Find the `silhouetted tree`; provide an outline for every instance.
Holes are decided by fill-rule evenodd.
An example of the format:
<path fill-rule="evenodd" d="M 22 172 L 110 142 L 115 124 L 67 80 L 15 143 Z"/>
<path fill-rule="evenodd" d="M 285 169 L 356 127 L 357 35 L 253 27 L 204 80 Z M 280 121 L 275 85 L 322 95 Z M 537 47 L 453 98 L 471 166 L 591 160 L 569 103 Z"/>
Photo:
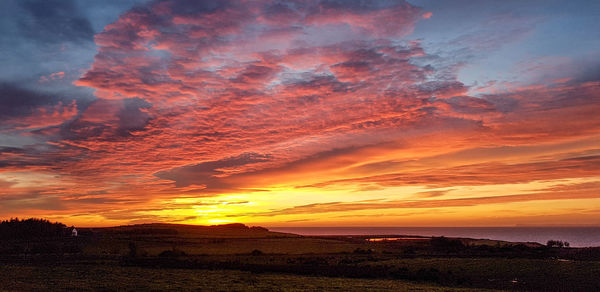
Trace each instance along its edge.
<path fill-rule="evenodd" d="M 173 245 L 171 250 L 166 250 L 164 251 L 159 254 L 159 257 L 177 257 L 186 256 L 187 254 L 183 251 L 179 249 L 174 245 Z"/>

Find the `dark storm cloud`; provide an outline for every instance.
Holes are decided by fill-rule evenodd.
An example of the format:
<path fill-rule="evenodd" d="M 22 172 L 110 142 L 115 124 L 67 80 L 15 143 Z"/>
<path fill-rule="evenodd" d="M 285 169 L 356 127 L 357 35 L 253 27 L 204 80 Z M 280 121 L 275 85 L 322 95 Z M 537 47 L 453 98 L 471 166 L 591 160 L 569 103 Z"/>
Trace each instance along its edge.
<path fill-rule="evenodd" d="M 19 18 L 19 25 L 22 34 L 30 38 L 40 41 L 53 43 L 65 41 L 75 42 L 78 41 L 92 41 L 94 32 L 89 21 L 81 15 L 79 10 L 75 2 L 71 0 L 30 0 L 26 1 L 18 1 L 18 4 L 27 12 Z"/>
<path fill-rule="evenodd" d="M 121 100 L 109 100 L 97 99 L 82 107 L 82 114 L 70 122 L 63 125 L 61 132 L 63 139 L 73 141 L 90 141 L 96 139 L 104 141 L 116 141 L 131 136 L 132 132 L 143 130 L 151 119 L 149 114 L 144 110 L 151 107 L 151 104 L 141 99 L 135 98 L 130 98 Z"/>
<path fill-rule="evenodd" d="M 485 100 L 493 104 L 495 109 L 498 111 L 502 113 L 507 113 L 513 111 L 517 109 L 519 105 L 519 101 L 513 98 L 507 96 L 497 95 L 486 95 Z"/>
<path fill-rule="evenodd" d="M 14 147 L 4 147 L 0 146 L 0 154 L 7 153 L 21 153 L 24 151 L 20 148 Z"/>
<path fill-rule="evenodd" d="M 216 176 L 226 174 L 223 168 L 233 168 L 261 162 L 266 162 L 270 160 L 270 156 L 253 153 L 246 153 L 235 157 L 231 157 L 216 161 L 209 161 L 193 165 L 173 169 L 166 171 L 162 171 L 155 174 L 159 178 L 171 180 L 175 181 L 177 186 L 204 185 L 208 188 L 222 188 L 227 187 L 227 184 L 222 181 Z"/>
<path fill-rule="evenodd" d="M 29 89 L 42 88 L 47 92 L 59 92 L 78 98 L 92 98 L 92 91 L 88 89 L 75 88 L 72 84 L 73 80 L 79 77 L 81 70 L 88 67 L 92 61 L 97 48 L 94 42 L 94 34 L 99 31 L 107 24 L 117 19 L 120 13 L 143 0 L 109 0 L 105 1 L 57 0 L 2 0 L 0 4 L 0 63 L 2 67 L 0 71 L 0 82 L 7 82 Z"/>
<path fill-rule="evenodd" d="M 452 110 L 458 113 L 473 114 L 477 113 L 492 112 L 496 110 L 493 104 L 488 101 L 484 99 L 467 96 L 454 96 L 442 101 L 450 105 Z"/>
<path fill-rule="evenodd" d="M 135 98 L 130 99 L 125 99 L 124 102 L 123 108 L 118 112 L 117 116 L 119 119 L 119 126 L 118 130 L 121 135 L 128 135 L 132 131 L 140 130 L 144 128 L 151 117 L 145 112 L 141 110 L 151 107 L 151 104 L 141 99 Z"/>
<path fill-rule="evenodd" d="M 0 120 L 31 114 L 36 108 L 43 106 L 49 106 L 57 103 L 63 99 L 61 98 L 19 87 L 13 84 L 7 83 L 0 83 Z M 2 126 L 1 121 L 0 126 Z"/>
<path fill-rule="evenodd" d="M 86 89 L 75 89 L 71 82 L 78 74 L 83 64 L 92 61 L 94 50 L 93 36 L 94 32 L 91 25 L 86 16 L 82 15 L 81 4 L 71 0 L 25 1 L 6 0 L 0 2 L 0 60 L 2 66 L 0 73 L 0 83 L 4 83 L 2 87 L 2 104 L 17 103 L 10 116 L 17 116 L 31 111 L 33 106 L 38 105 L 47 106 L 75 99 L 91 99 L 91 91 Z M 2 107 L 0 115 L 7 113 Z"/>
<path fill-rule="evenodd" d="M 591 62 L 587 61 L 582 61 L 577 65 L 580 71 L 576 76 L 575 81 L 580 82 L 589 82 L 600 81 L 600 62 L 597 61 Z M 598 56 L 595 57 L 598 58 Z"/>
<path fill-rule="evenodd" d="M 360 147 L 347 147 L 345 148 L 338 148 L 318 153 L 314 155 L 297 160 L 288 162 L 283 165 L 275 167 L 268 167 L 262 166 L 253 168 L 256 164 L 274 162 L 276 158 L 268 155 L 253 153 L 246 153 L 235 157 L 231 157 L 216 161 L 210 161 L 194 165 L 189 165 L 155 173 L 157 177 L 174 181 L 177 187 L 187 187 L 191 185 L 203 186 L 206 193 L 247 189 L 260 190 L 260 185 L 258 182 L 270 177 L 275 177 L 279 174 L 292 171 L 300 171 L 313 170 L 333 165 L 343 165 L 345 159 L 342 157 L 352 154 L 361 149 Z M 243 169 L 243 171 L 231 171 L 231 169 Z M 323 160 L 331 160 L 324 163 Z"/>
<path fill-rule="evenodd" d="M 194 16 L 198 14 L 211 13 L 231 7 L 233 1 L 226 0 L 216 1 L 208 1 L 186 0 L 179 0 L 177 1 L 172 1 L 170 6 L 173 12 L 177 15 L 187 15 Z"/>

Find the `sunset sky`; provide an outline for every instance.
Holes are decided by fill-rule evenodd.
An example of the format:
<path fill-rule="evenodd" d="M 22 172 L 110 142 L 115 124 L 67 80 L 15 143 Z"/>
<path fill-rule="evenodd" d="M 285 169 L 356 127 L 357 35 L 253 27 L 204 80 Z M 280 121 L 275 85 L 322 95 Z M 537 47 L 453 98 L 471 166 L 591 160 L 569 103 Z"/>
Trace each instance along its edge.
<path fill-rule="evenodd" d="M 600 225 L 600 1 L 438 1 L 434 0 L 384 1 L 174 1 L 129 1 L 5 0 L 0 2 L 0 218 L 39 217 L 80 226 L 106 226 L 151 222 L 198 224 L 242 223 L 266 226 L 439 226 Z"/>

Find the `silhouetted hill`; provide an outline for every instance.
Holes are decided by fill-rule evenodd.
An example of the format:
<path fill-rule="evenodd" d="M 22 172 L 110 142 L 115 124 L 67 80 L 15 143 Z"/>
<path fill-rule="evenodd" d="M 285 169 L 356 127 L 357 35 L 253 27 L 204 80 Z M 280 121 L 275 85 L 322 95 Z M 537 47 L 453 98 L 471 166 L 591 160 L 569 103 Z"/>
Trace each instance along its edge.
<path fill-rule="evenodd" d="M 220 225 L 212 225 L 208 226 L 162 223 L 150 223 L 148 224 L 140 224 L 101 228 L 89 228 L 92 232 L 110 236 L 111 235 L 140 237 L 153 236 L 175 236 L 189 238 L 251 238 L 274 237 L 300 237 L 296 235 L 269 231 L 267 228 L 255 226 L 250 227 L 240 223 L 236 223 Z M 85 232 L 87 229 L 81 229 Z"/>

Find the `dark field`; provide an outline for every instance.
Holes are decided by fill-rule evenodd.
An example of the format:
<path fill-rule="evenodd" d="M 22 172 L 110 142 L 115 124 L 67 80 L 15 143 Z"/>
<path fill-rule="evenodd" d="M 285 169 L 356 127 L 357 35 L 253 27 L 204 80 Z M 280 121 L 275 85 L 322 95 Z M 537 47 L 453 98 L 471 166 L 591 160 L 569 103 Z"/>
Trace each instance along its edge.
<path fill-rule="evenodd" d="M 51 290 L 126 290 L 163 291 L 167 290 L 178 291 L 200 290 L 215 291 L 319 291 L 327 290 L 342 291 L 384 291 L 388 290 L 403 291 L 477 291 L 472 289 L 450 289 L 428 284 L 382 279 L 352 279 L 336 277 L 303 276 L 299 275 L 275 273 L 254 273 L 245 271 L 229 270 L 181 269 L 161 269 L 141 267 L 123 267 L 111 262 L 96 262 L 94 263 L 76 263 L 53 266 L 11 265 L 0 265 L 2 290 L 36 290 L 40 291 Z"/>
<path fill-rule="evenodd" d="M 549 291 L 600 291 L 600 248 L 550 248 L 534 243 L 521 244 L 486 240 L 436 238 L 416 238 L 402 240 L 366 241 L 367 236 L 304 237 L 237 225 L 215 227 L 154 224 L 111 228 L 81 229 L 79 237 L 57 237 L 41 239 L 0 240 L 0 290 L 206 290 L 219 291 L 338 290 L 342 291 L 389 290 L 445 291 L 464 290 L 480 291 L 486 289 Z"/>

